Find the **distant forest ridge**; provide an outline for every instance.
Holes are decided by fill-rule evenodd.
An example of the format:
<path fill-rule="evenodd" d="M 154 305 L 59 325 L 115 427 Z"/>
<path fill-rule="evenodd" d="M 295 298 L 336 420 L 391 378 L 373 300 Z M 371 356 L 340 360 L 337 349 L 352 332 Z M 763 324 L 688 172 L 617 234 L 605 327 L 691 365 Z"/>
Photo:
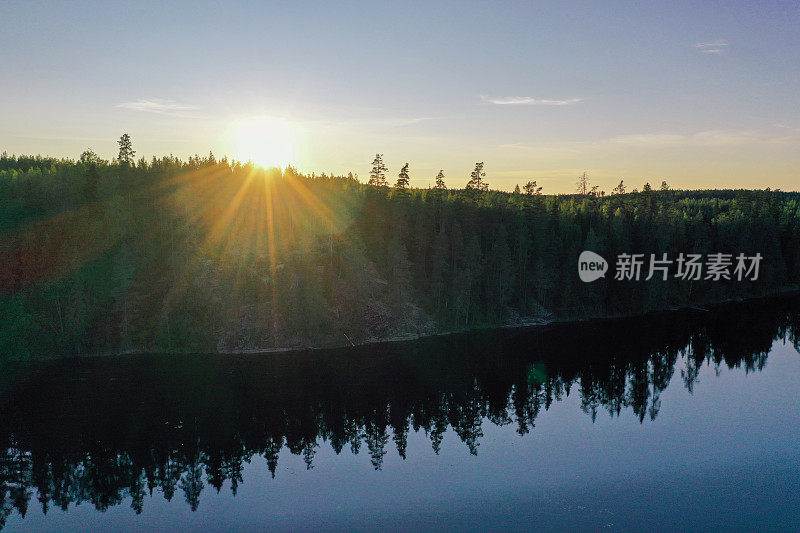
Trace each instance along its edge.
<path fill-rule="evenodd" d="M 144 156 L 135 161 L 131 158 L 129 166 L 143 169 L 150 167 L 194 168 L 215 165 L 227 166 L 232 169 L 247 168 L 258 168 L 256 164 L 223 157 L 218 159 L 210 151 L 208 156 L 201 156 L 197 154 L 185 161 L 172 155 L 159 157 L 154 156 L 148 161 Z M 25 172 L 34 169 L 49 171 L 55 166 L 62 165 L 70 166 L 76 164 L 76 160 L 70 158 L 35 155 L 11 155 L 7 151 L 0 153 L 0 171 L 14 171 Z M 587 171 L 575 177 L 575 192 L 571 194 L 599 196 L 641 192 L 638 188 L 625 185 L 624 178 L 608 193 L 596 185 L 591 185 L 591 177 Z M 382 154 L 376 154 L 367 184 L 376 184 L 398 187 L 397 182 L 387 177 L 389 170 L 384 164 Z M 466 189 L 479 184 L 484 190 L 492 190 L 485 178 L 484 162 L 479 162 L 469 177 L 463 178 L 464 186 L 455 190 Z M 544 195 L 550 194 L 534 180 L 516 185 L 513 193 Z M 754 189 L 676 189 L 674 193 L 690 193 L 694 195 L 706 195 L 725 192 L 740 192 Z M 125 165 L 115 158 L 111 162 L 105 160 L 90 150 L 86 150 L 77 162 L 90 160 L 99 165 Z M 645 180 L 641 190 L 673 190 L 665 180 L 651 182 Z M 434 180 L 433 188 L 448 188 L 447 182 L 454 180 L 445 176 L 444 170 L 440 170 Z M 397 179 L 401 184 L 409 187 L 410 172 L 408 162 L 401 169 Z M 346 176 L 329 175 L 323 172 L 318 176 L 334 178 L 359 180 L 357 174 L 350 173 Z M 288 170 L 298 175 L 304 175 L 290 164 Z M 318 178 L 316 172 L 304 176 L 308 178 Z M 268 167 L 262 170 L 270 172 L 278 167 Z M 480 172 L 480 181 L 476 182 L 476 172 Z M 800 194 L 800 191 L 786 191 L 790 193 Z M 559 195 L 570 195 L 570 193 L 555 193 Z M 768 186 L 765 191 L 773 191 Z M 778 187 L 775 191 L 782 192 Z"/>
<path fill-rule="evenodd" d="M 269 169 L 207 157 L 135 159 L 129 138 L 122 137 L 119 157 L 109 164 L 88 150 L 76 161 L 39 157 L 0 155 L 0 358 L 91 353 L 260 351 L 345 345 L 481 327 L 640 314 L 655 310 L 771 294 L 795 288 L 800 284 L 800 193 L 765 190 L 680 191 L 661 186 L 628 193 L 623 182 L 608 195 L 592 187 L 585 174 L 578 181 L 579 194 L 546 196 L 533 181 L 513 193 L 491 190 L 481 162 L 461 189 L 449 189 L 441 172 L 434 188 L 410 188 L 408 164 L 390 182 L 381 155 L 377 155 L 367 184 L 350 176 L 303 175 L 293 169 Z M 762 256 L 758 279 L 680 279 L 614 279 L 614 259 L 622 253 L 675 257 L 681 254 Z M 607 276 L 589 284 L 577 276 L 578 257 L 583 250 L 595 251 L 611 263 Z"/>

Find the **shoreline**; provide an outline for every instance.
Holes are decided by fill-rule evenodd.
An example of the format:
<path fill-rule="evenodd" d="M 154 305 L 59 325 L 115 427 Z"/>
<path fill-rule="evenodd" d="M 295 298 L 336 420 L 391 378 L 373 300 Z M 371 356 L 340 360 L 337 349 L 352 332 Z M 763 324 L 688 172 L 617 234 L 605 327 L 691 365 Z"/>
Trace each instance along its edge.
<path fill-rule="evenodd" d="M 730 298 L 701 305 L 681 306 L 649 311 L 645 313 L 611 315 L 602 317 L 566 319 L 562 318 L 534 318 L 514 323 L 474 327 L 427 333 L 397 335 L 383 339 L 371 338 L 354 344 L 348 337 L 349 345 L 345 342 L 323 346 L 291 347 L 279 347 L 263 349 L 233 350 L 221 350 L 205 352 L 187 352 L 132 350 L 102 353 L 89 353 L 53 356 L 39 356 L 28 359 L 12 357 L 0 363 L 1 367 L 3 363 L 42 362 L 76 359 L 91 359 L 98 358 L 185 355 L 204 353 L 211 355 L 238 356 L 253 356 L 274 354 L 323 352 L 329 350 L 353 349 L 414 341 L 454 335 L 460 335 L 497 330 L 529 329 L 557 325 L 582 324 L 630 319 L 651 315 L 687 312 L 712 312 L 721 307 L 743 303 L 800 295 L 800 287 L 793 287 L 765 295 L 746 298 Z"/>

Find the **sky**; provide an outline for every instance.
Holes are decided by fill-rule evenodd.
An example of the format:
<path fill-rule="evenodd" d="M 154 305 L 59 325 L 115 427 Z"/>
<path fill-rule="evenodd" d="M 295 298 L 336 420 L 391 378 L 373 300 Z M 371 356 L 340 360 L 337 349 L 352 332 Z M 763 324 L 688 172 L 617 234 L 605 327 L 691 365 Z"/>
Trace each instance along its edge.
<path fill-rule="evenodd" d="M 578 175 L 586 170 L 593 184 L 608 192 L 623 178 L 629 189 L 665 180 L 674 188 L 777 188 L 796 191 L 800 186 L 800 2 L 783 2 L 357 2 L 50 2 L 0 1 L 0 152 L 77 158 L 86 147 L 109 159 L 115 155 L 120 133 L 129 132 L 138 156 L 208 154 L 247 157 L 253 146 L 267 146 L 257 157 L 289 160 L 303 172 L 368 175 L 375 153 L 383 154 L 393 181 L 403 163 L 409 162 L 412 186 L 428 187 L 441 168 L 450 187 L 464 186 L 475 163 L 483 160 L 490 187 L 507 190 L 535 179 L 546 193 L 574 192 Z"/>

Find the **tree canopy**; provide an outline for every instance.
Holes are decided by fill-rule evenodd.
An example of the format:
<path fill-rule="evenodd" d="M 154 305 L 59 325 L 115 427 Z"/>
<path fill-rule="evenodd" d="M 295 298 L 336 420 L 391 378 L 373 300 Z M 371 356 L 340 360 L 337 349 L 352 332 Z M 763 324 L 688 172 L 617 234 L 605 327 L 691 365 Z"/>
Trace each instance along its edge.
<path fill-rule="evenodd" d="M 386 187 L 386 166 L 378 153 L 367 185 L 350 176 L 304 175 L 289 167 L 283 171 L 196 155 L 185 162 L 171 156 L 126 166 L 119 160 L 109 163 L 86 151 L 78 161 L 0 155 L 0 357 L 34 354 L 140 351 L 228 351 L 349 344 L 398 336 L 557 318 L 606 317 L 774 293 L 800 284 L 800 195 L 791 192 L 735 190 L 686 191 L 663 188 L 627 194 L 621 183 L 613 195 L 544 195 L 534 180 L 525 185 L 523 195 L 487 189 L 483 164 L 478 162 L 464 189 L 446 189 L 442 171 L 431 189 L 404 186 L 409 167 L 400 170 L 399 187 Z M 763 255 L 762 270 L 758 281 L 657 279 L 638 282 L 613 279 L 614 259 L 618 254 L 675 255 L 679 253 Z M 577 276 L 578 257 L 583 250 L 592 250 L 608 260 L 612 271 L 589 285 Z"/>

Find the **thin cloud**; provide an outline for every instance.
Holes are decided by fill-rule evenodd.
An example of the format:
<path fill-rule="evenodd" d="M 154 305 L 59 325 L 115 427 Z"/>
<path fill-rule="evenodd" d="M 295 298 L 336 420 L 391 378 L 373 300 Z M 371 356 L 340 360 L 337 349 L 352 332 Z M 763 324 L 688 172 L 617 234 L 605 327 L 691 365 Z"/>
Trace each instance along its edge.
<path fill-rule="evenodd" d="M 567 146 L 562 143 L 550 144 L 539 143 L 533 144 L 518 143 L 508 143 L 497 145 L 500 148 L 512 150 L 525 151 L 535 153 L 553 155 L 571 155 L 580 153 L 579 149 Z"/>
<path fill-rule="evenodd" d="M 582 98 L 559 99 L 537 98 L 525 96 L 497 97 L 490 97 L 485 95 L 481 95 L 481 100 L 485 102 L 497 105 L 532 105 L 555 106 L 560 106 L 577 104 L 583 102 Z"/>
<path fill-rule="evenodd" d="M 729 44 L 727 40 L 722 39 L 714 41 L 699 43 L 695 43 L 694 47 L 706 54 L 720 54 Z"/>
<path fill-rule="evenodd" d="M 622 136 L 610 139 L 614 143 L 634 147 L 663 147 L 676 146 L 725 147 L 759 144 L 796 144 L 800 138 L 797 134 L 781 135 L 753 131 L 731 130 L 710 130 L 689 134 L 665 133 L 654 133 Z"/>
<path fill-rule="evenodd" d="M 413 125 L 432 120 L 436 120 L 436 117 L 430 117 L 427 116 L 423 117 L 390 117 L 383 120 L 387 125 L 396 126 L 404 126 Z"/>
<path fill-rule="evenodd" d="M 187 112 L 196 110 L 197 107 L 178 103 L 170 100 L 152 99 L 141 99 L 139 100 L 120 103 L 115 107 L 131 110 L 165 115 L 178 116 L 187 116 Z"/>
<path fill-rule="evenodd" d="M 337 119 L 325 120 L 319 119 L 297 120 L 296 122 L 312 126 L 330 128 L 339 128 L 343 127 L 348 128 L 401 128 L 439 119 L 442 117 L 428 116 L 409 117 L 395 116 L 358 119 Z"/>
<path fill-rule="evenodd" d="M 676 145 L 686 143 L 690 137 L 681 134 L 661 133 L 652 133 L 650 134 L 635 134 L 616 137 L 611 139 L 611 142 L 621 144 L 632 146 L 661 146 Z"/>

